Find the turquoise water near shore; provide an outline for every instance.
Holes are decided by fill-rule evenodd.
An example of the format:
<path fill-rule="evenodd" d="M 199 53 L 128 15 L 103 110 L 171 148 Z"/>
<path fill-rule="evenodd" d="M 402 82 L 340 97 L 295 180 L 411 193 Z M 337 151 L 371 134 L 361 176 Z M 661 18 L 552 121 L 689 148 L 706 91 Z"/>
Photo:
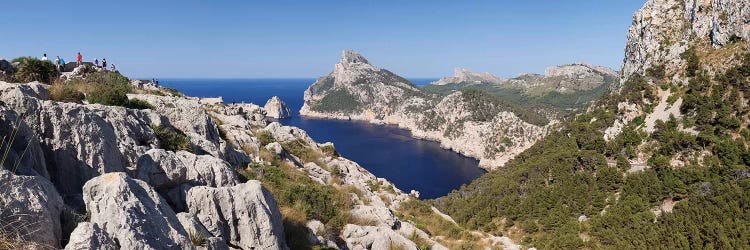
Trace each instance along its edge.
<path fill-rule="evenodd" d="M 262 106 L 273 96 L 279 96 L 292 109 L 293 117 L 280 120 L 281 124 L 303 128 L 314 139 L 319 142 L 333 142 L 340 154 L 356 162 L 377 176 L 387 179 L 406 192 L 413 189 L 421 192 L 423 198 L 429 199 L 442 196 L 459 187 L 470 182 L 486 172 L 478 167 L 478 161 L 442 148 L 435 142 L 411 138 L 409 131 L 386 125 L 377 125 L 363 122 L 344 121 L 299 117 L 299 110 L 303 103 L 303 94 L 306 88 L 313 83 L 316 79 L 163 79 L 159 82 L 165 86 L 177 89 L 189 96 L 206 97 L 221 96 L 226 103 L 236 102 L 254 103 Z M 416 85 L 424 85 L 436 79 L 411 79 Z"/>

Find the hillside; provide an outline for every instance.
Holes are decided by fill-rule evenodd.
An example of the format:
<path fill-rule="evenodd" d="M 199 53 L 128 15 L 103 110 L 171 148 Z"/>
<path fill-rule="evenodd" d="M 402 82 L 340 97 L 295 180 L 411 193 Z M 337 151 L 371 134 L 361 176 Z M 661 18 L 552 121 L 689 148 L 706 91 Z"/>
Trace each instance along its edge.
<path fill-rule="evenodd" d="M 419 88 L 404 78 L 370 64 L 365 58 L 353 51 L 344 51 L 341 60 L 330 74 L 320 78 L 305 91 L 305 102 L 300 113 L 305 116 L 336 119 L 357 120 L 396 125 L 409 130 L 414 137 L 441 142 L 441 146 L 480 160 L 480 166 L 486 169 L 496 169 L 546 135 L 556 123 L 558 118 L 567 113 L 568 106 L 577 108 L 585 107 L 594 96 L 598 96 L 607 90 L 614 76 L 609 72 L 593 66 L 572 65 L 550 68 L 547 76 L 526 75 L 522 78 L 507 80 L 488 74 L 478 74 L 465 70 L 457 70 L 455 77 L 445 78 L 425 88 Z M 548 104 L 538 100 L 546 100 Z"/>
<path fill-rule="evenodd" d="M 562 129 L 552 133 L 497 171 L 491 172 L 434 203 L 464 226 L 482 229 L 522 241 L 527 246 L 549 249 L 651 249 L 747 249 L 750 242 L 750 183 L 749 118 L 746 92 L 750 83 L 750 56 L 748 48 L 750 2 L 746 1 L 691 1 L 649 0 L 635 15 L 629 31 L 621 82 L 613 86 L 613 92 L 598 100 L 593 107 L 561 125 Z"/>

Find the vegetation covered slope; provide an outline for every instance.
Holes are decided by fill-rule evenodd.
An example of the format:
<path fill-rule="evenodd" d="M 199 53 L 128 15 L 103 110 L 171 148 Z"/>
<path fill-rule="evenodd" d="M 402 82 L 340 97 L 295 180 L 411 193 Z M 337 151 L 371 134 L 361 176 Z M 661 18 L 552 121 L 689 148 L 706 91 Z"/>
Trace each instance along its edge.
<path fill-rule="evenodd" d="M 523 239 L 525 245 L 547 249 L 597 248 L 654 248 L 743 249 L 750 245 L 750 164 L 747 98 L 745 94 L 750 86 L 750 57 L 745 46 L 738 46 L 728 58 L 743 57 L 741 64 L 722 69 L 710 68 L 702 60 L 727 51 L 697 44 L 682 54 L 688 84 L 674 84 L 656 69 L 649 70 L 649 76 L 632 76 L 625 82 L 621 91 L 602 98 L 591 111 L 576 116 L 559 131 L 553 133 L 508 163 L 505 168 L 489 173 L 461 189 L 435 201 L 436 205 L 463 225 Z M 659 101 L 658 94 L 668 91 L 671 100 L 682 99 L 679 114 L 656 122 L 652 132 L 646 132 L 643 122 Z M 621 102 L 636 105 L 642 114 L 629 122 L 618 136 L 608 141 L 603 139 L 604 132 L 623 112 Z M 638 158 L 646 158 L 646 166 L 637 166 Z"/>

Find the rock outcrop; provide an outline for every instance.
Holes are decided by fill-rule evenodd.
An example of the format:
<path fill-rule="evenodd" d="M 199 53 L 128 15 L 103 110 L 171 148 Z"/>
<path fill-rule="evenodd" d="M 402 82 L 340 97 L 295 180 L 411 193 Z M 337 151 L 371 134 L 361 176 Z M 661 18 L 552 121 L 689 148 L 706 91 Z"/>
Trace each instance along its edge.
<path fill-rule="evenodd" d="M 36 136 L 40 138 L 39 142 L 48 166 L 50 179 L 56 186 L 62 195 L 81 194 L 81 188 L 86 181 L 101 174 L 111 172 L 124 172 L 133 167 L 137 157 L 149 149 L 157 146 L 158 140 L 149 125 L 163 123 L 160 117 L 148 112 L 117 107 L 110 107 L 97 104 L 89 105 L 56 102 L 39 99 L 40 95 L 23 85 L 8 85 L 0 94 L 0 100 L 20 115 Z"/>
<path fill-rule="evenodd" d="M 72 233 L 71 233 L 69 241 L 65 248 L 67 250 L 86 250 L 90 249 L 111 250 L 116 250 L 121 248 L 113 239 L 113 237 L 103 230 L 98 224 L 86 222 L 78 223 L 78 225 Z"/>
<path fill-rule="evenodd" d="M 679 55 L 696 43 L 702 43 L 715 48 L 722 47 L 737 41 L 750 39 L 750 1 L 745 0 L 727 1 L 662 0 L 648 0 L 639 11 L 634 14 L 632 23 L 628 32 L 624 61 L 622 67 L 622 75 L 625 80 L 636 74 L 645 75 L 648 69 L 664 65 L 667 74 L 676 73 L 682 68 L 685 62 Z M 678 80 L 682 76 L 677 75 Z"/>
<path fill-rule="evenodd" d="M 391 249 L 395 248 L 400 249 L 411 249 L 416 250 L 418 249 L 417 245 L 403 236 L 387 228 L 368 226 L 360 226 L 349 224 L 344 227 L 343 234 L 347 240 L 346 242 L 348 249 Z"/>
<path fill-rule="evenodd" d="M 148 183 L 153 187 L 157 189 L 167 189 L 176 187 L 182 184 L 187 184 L 195 186 L 209 186 L 213 187 L 230 186 L 238 184 L 239 182 L 231 166 L 223 160 L 207 155 L 197 155 L 184 151 L 173 152 L 160 149 L 152 149 L 143 154 L 139 159 L 137 163 L 136 177 Z"/>
<path fill-rule="evenodd" d="M 282 118 L 286 118 L 291 116 L 291 112 L 287 105 L 277 96 L 273 96 L 272 98 L 268 100 L 264 106 L 264 110 L 266 111 L 266 116 L 272 118 L 278 119 Z"/>
<path fill-rule="evenodd" d="M 18 176 L 0 168 L 0 232 L 6 233 L 5 237 L 10 237 L 23 242 L 30 242 L 50 247 L 59 247 L 62 239 L 60 217 L 63 207 L 63 200 L 53 186 L 47 179 L 37 176 Z"/>
<path fill-rule="evenodd" d="M 90 222 L 101 227 L 103 231 L 112 237 L 121 249 L 160 249 L 193 248 L 187 233 L 166 201 L 151 187 L 145 182 L 128 177 L 125 173 L 108 173 L 92 179 L 85 184 L 83 195 L 87 210 L 90 214 Z"/>
<path fill-rule="evenodd" d="M 232 187 L 213 188 L 209 187 L 195 187 L 189 190 L 187 201 L 189 210 L 212 235 L 223 238 L 232 247 L 244 249 L 288 249 L 285 242 L 281 215 L 275 201 L 269 192 L 257 181 L 251 181 Z"/>

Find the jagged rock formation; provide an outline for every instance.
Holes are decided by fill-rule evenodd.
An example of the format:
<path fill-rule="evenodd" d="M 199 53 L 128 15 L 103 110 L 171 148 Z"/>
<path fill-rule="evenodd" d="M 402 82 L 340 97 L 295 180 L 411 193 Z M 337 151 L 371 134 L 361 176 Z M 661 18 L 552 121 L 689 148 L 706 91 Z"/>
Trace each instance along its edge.
<path fill-rule="evenodd" d="M 406 80 L 386 70 L 377 68 L 371 65 L 360 55 L 352 51 L 345 51 L 340 62 L 336 64 L 332 73 L 319 79 L 304 92 L 305 102 L 300 113 L 306 116 L 339 119 L 350 119 L 392 124 L 411 130 L 414 137 L 439 141 L 441 146 L 480 160 L 480 166 L 489 169 L 493 169 L 502 165 L 518 153 L 527 148 L 548 132 L 547 126 L 527 122 L 510 112 L 499 112 L 504 109 L 499 103 L 479 101 L 472 95 L 459 92 L 443 97 L 433 95 L 421 90 Z M 463 70 L 455 79 L 474 79 L 477 74 L 469 74 Z M 494 76 L 486 79 L 499 79 Z"/>
<path fill-rule="evenodd" d="M 264 110 L 267 112 L 266 116 L 268 117 L 277 119 L 291 117 L 291 112 L 287 105 L 277 96 L 273 96 L 272 98 L 268 100 L 264 106 Z"/>
<path fill-rule="evenodd" d="M 136 175 L 138 179 L 145 181 L 157 189 L 169 189 L 184 184 L 188 184 L 196 186 L 209 186 L 213 187 L 232 186 L 239 183 L 231 166 L 221 159 L 206 155 L 197 155 L 184 151 L 173 152 L 160 149 L 152 149 L 143 154 L 138 160 L 137 165 Z"/>
<path fill-rule="evenodd" d="M 83 195 L 87 210 L 91 214 L 90 222 L 100 227 L 112 237 L 119 247 L 125 249 L 157 249 L 190 248 L 192 244 L 187 236 L 187 233 L 178 220 L 175 214 L 163 198 L 151 187 L 143 181 L 132 179 L 124 173 L 109 173 L 91 179 L 84 187 Z M 91 233 L 96 233 L 96 230 L 90 230 Z"/>
<path fill-rule="evenodd" d="M 68 244 L 65 247 L 66 250 L 82 250 L 89 249 L 112 250 L 120 249 L 119 245 L 114 241 L 112 237 L 97 224 L 88 222 L 81 222 L 71 234 Z"/>
<path fill-rule="evenodd" d="M 0 232 L 11 233 L 10 237 L 18 237 L 25 241 L 34 242 L 42 246 L 59 247 L 61 238 L 61 228 L 60 215 L 63 209 L 63 203 L 62 199 L 51 183 L 45 178 L 38 176 L 17 176 L 6 170 L 0 168 L 0 205 Z"/>
<path fill-rule="evenodd" d="M 187 200 L 189 210 L 212 235 L 223 238 L 232 247 L 243 249 L 288 249 L 285 242 L 281 215 L 271 194 L 257 181 L 251 181 L 231 187 L 215 188 L 201 186 L 190 189 Z"/>
<path fill-rule="evenodd" d="M 622 75 L 626 80 L 635 74 L 646 75 L 646 70 L 663 65 L 668 76 L 679 72 L 684 66 L 685 61 L 680 58 L 680 54 L 687 50 L 691 43 L 699 42 L 714 48 L 722 47 L 742 39 L 750 39 L 750 1 L 740 0 L 734 1 L 648 0 L 639 11 L 634 14 L 632 24 L 629 29 L 624 61 L 622 67 Z M 723 58 L 723 64 L 731 58 Z M 678 75 L 676 79 L 682 78 Z"/>

